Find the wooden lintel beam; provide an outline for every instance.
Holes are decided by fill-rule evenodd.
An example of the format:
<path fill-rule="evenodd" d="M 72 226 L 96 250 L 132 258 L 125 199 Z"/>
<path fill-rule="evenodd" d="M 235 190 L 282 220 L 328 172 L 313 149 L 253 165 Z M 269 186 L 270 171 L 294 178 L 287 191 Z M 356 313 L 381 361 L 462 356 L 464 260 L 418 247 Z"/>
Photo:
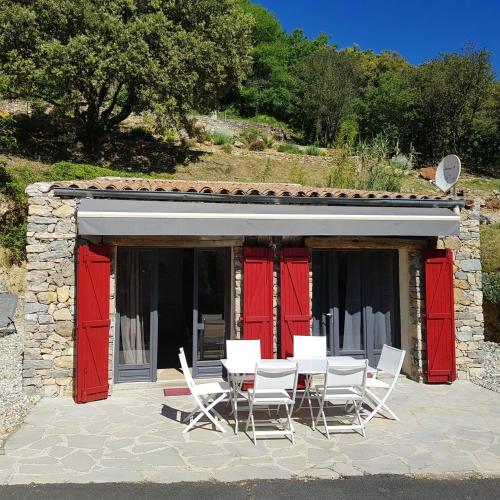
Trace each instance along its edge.
<path fill-rule="evenodd" d="M 215 238 L 204 237 L 196 238 L 170 237 L 166 238 L 156 237 L 103 237 L 103 244 L 119 246 L 141 246 L 164 247 L 189 247 L 193 248 L 208 247 L 224 247 L 241 246 L 243 243 L 243 238 Z"/>
<path fill-rule="evenodd" d="M 351 249 L 367 248 L 370 249 L 395 249 L 413 247 L 425 247 L 427 242 L 425 238 L 420 239 L 398 238 L 370 237 L 307 237 L 305 240 L 305 246 L 311 248 L 328 248 Z"/>

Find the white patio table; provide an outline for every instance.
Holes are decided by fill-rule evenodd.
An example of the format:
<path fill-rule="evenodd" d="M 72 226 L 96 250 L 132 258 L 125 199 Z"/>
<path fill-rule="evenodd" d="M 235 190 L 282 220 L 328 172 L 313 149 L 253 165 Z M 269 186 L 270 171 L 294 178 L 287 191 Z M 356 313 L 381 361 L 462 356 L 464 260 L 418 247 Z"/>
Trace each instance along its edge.
<path fill-rule="evenodd" d="M 260 363 L 278 368 L 282 368 L 290 367 L 291 364 L 298 363 L 298 373 L 305 376 L 305 388 L 298 409 L 300 409 L 307 394 L 311 416 L 313 418 L 310 394 L 310 389 L 313 380 L 313 376 L 325 373 L 328 361 L 332 361 L 339 366 L 356 366 L 364 361 L 348 356 L 331 356 L 333 357 L 302 359 L 291 357 L 285 359 L 271 359 L 259 360 Z M 221 359 L 221 362 L 228 374 L 228 380 L 232 389 L 231 400 L 235 422 L 235 434 L 238 434 L 238 395 L 245 380 L 245 375 L 251 375 L 255 374 L 255 361 L 247 362 L 238 359 L 238 363 L 231 362 L 226 359 Z"/>
<path fill-rule="evenodd" d="M 255 361 L 247 362 L 239 359 L 237 364 L 226 359 L 221 359 L 221 362 L 228 374 L 228 381 L 232 389 L 231 399 L 235 421 L 235 434 L 238 434 L 238 396 L 247 375 L 254 375 L 256 365 Z M 294 363 L 288 360 L 280 359 L 265 359 L 259 360 L 259 364 L 266 366 L 277 368 L 286 368 L 293 367 Z"/>

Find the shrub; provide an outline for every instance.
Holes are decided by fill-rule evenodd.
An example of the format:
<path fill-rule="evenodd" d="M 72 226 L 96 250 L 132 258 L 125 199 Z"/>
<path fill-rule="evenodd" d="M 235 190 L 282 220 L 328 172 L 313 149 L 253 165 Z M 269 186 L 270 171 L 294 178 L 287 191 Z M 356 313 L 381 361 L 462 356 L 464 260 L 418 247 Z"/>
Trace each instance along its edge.
<path fill-rule="evenodd" d="M 105 167 L 101 167 L 89 164 L 80 164 L 69 162 L 63 162 L 65 161 L 53 164 L 50 174 L 51 180 L 90 180 L 98 177 L 111 176 L 131 176 L 133 173 L 115 171 Z"/>
<path fill-rule="evenodd" d="M 312 145 L 306 147 L 305 152 L 306 155 L 317 156 L 323 156 L 324 154 L 322 150 L 319 147 Z"/>
<path fill-rule="evenodd" d="M 500 272 L 500 223 L 494 224 L 481 224 L 480 229 L 481 255 L 481 260 L 484 273 L 496 273 Z"/>
<path fill-rule="evenodd" d="M 301 148 L 295 144 L 291 143 L 283 143 L 278 146 L 277 151 L 280 152 L 291 154 L 296 154 L 300 155 L 304 153 L 303 152 Z"/>
<path fill-rule="evenodd" d="M 339 164 L 335 166 L 330 170 L 327 181 L 327 186 L 334 188 L 347 189 L 354 188 L 355 186 L 356 173 L 354 164 L 345 157 Z"/>
<path fill-rule="evenodd" d="M 225 131 L 219 130 L 220 131 L 215 131 L 212 136 L 212 140 L 213 144 L 218 145 L 230 145 L 232 142 L 232 137 L 229 133 Z"/>
<path fill-rule="evenodd" d="M 27 240 L 27 223 L 24 221 L 20 222 L 16 221 L 10 221 L 0 228 L 0 246 L 6 247 L 10 259 L 12 263 L 17 264 L 21 263 L 24 260 L 25 256 Z"/>
<path fill-rule="evenodd" d="M 339 149 L 345 149 L 349 150 L 353 148 L 357 137 L 359 132 L 358 123 L 352 119 L 348 119 L 343 121 L 340 125 L 339 131 L 336 138 L 335 143 L 335 147 Z"/>
<path fill-rule="evenodd" d="M 327 186 L 344 189 L 353 189 L 375 191 L 400 191 L 403 176 L 401 173 L 395 172 L 389 167 L 383 164 L 378 164 L 374 165 L 370 168 L 356 168 L 355 164 L 346 157 L 338 165 L 331 168 L 327 181 Z"/>
<path fill-rule="evenodd" d="M 297 184 L 304 185 L 308 184 L 307 183 L 306 172 L 304 166 L 299 164 L 297 165 L 298 164 L 292 166 L 290 170 L 289 175 L 290 182 Z"/>
<path fill-rule="evenodd" d="M 359 177 L 356 183 L 356 189 L 396 192 L 401 190 L 402 178 L 401 173 L 396 172 L 392 169 L 382 164 L 376 165 Z"/>
<path fill-rule="evenodd" d="M 491 303 L 500 303 L 500 272 L 484 272 L 483 275 L 482 281 L 484 297 L 484 301 Z"/>
<path fill-rule="evenodd" d="M 15 148 L 17 141 L 15 135 L 15 129 L 16 123 L 14 118 L 9 114 L 0 112 L 0 148 L 11 149 Z"/>
<path fill-rule="evenodd" d="M 141 140 L 145 141 L 150 142 L 155 140 L 152 134 L 149 130 L 144 127 L 138 126 L 136 126 L 131 128 L 127 131 L 127 135 L 128 135 L 130 139 L 137 140 Z"/>
<path fill-rule="evenodd" d="M 389 162 L 392 167 L 407 171 L 411 170 L 413 168 L 413 164 L 410 158 L 404 154 L 400 153 L 391 158 Z"/>
<path fill-rule="evenodd" d="M 222 150 L 227 153 L 231 153 L 233 148 L 231 144 L 223 144 L 221 147 Z"/>
<path fill-rule="evenodd" d="M 263 134 L 261 130 L 255 127 L 250 127 L 242 130 L 239 135 L 240 140 L 246 145 L 248 146 L 254 141 L 257 139 L 263 139 Z"/>
<path fill-rule="evenodd" d="M 248 146 L 249 151 L 263 151 L 266 149 L 266 145 L 263 139 L 261 138 L 257 138 L 253 140 L 252 140 Z"/>

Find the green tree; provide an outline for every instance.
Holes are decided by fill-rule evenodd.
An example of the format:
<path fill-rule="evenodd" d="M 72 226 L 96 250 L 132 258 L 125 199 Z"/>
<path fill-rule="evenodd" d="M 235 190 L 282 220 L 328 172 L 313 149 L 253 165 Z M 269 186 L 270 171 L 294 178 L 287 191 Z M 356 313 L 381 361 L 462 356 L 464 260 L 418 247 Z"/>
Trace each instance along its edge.
<path fill-rule="evenodd" d="M 266 114 L 286 122 L 290 122 L 300 104 L 300 81 L 298 75 L 298 68 L 303 57 L 320 47 L 328 44 L 328 37 L 321 35 L 312 41 L 300 30 L 295 30 L 290 34 L 286 34 L 277 18 L 266 9 L 247 0 L 238 0 L 238 4 L 241 9 L 253 17 L 254 23 L 252 32 L 253 48 L 251 55 L 253 60 L 252 69 L 239 92 L 230 96 L 227 103 L 235 105 L 243 116 L 253 116 L 257 114 Z"/>
<path fill-rule="evenodd" d="M 360 71 L 358 58 L 353 53 L 346 51 L 337 51 L 333 46 L 327 46 L 319 49 L 305 57 L 302 68 L 302 108 L 296 122 L 301 122 L 308 139 L 323 145 L 331 145 L 340 129 L 341 123 L 352 114 L 352 104 L 359 91 Z"/>
<path fill-rule="evenodd" d="M 95 149 L 100 134 L 115 127 L 133 112 L 140 112 L 158 105 L 174 120 L 184 121 L 187 113 L 194 105 L 198 109 L 212 109 L 226 92 L 240 83 L 249 68 L 250 35 L 252 19 L 236 8 L 233 0 L 40 0 L 25 1 L 3 0 L 0 7 L 0 68 L 7 77 L 10 95 L 43 100 L 80 119 L 84 126 L 89 144 Z"/>
<path fill-rule="evenodd" d="M 462 54 L 452 53 L 443 54 L 438 58 L 422 65 L 417 69 L 413 83 L 416 99 L 417 125 L 413 134 L 417 148 L 425 161 L 437 161 L 446 154 L 453 153 L 463 156 L 471 149 L 471 142 L 474 136 L 474 127 L 477 119 L 486 102 L 494 81 L 494 77 L 491 66 L 489 53 L 484 50 L 476 50 L 467 47 Z"/>
<path fill-rule="evenodd" d="M 355 107 L 358 117 L 361 139 L 369 139 L 381 134 L 387 137 L 393 146 L 398 140 L 402 148 L 406 150 L 409 146 L 415 118 L 415 98 L 413 90 L 410 85 L 408 73 L 389 71 L 380 74 L 378 80 L 364 89 L 363 96 L 357 100 Z"/>

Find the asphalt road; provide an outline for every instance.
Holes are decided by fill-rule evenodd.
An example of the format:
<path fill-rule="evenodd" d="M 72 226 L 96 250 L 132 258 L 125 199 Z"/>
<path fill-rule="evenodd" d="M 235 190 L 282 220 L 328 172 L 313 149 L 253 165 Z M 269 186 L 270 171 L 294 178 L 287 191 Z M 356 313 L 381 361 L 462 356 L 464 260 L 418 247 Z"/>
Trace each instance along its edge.
<path fill-rule="evenodd" d="M 63 484 L 0 486 L 0 499 L 4 500 L 50 500 L 98 500 L 102 499 L 117 500 L 139 499 L 143 500 L 186 499 L 194 500 L 215 499 L 219 500 L 302 499 L 362 500 L 423 499 L 455 500 L 484 499 L 492 500 L 500 499 L 500 479 L 434 480 L 415 480 L 407 477 L 391 476 L 371 476 L 338 480 L 312 480 L 308 481 L 288 480 L 256 481 L 232 483 L 207 482 L 162 484 L 145 483 Z"/>

